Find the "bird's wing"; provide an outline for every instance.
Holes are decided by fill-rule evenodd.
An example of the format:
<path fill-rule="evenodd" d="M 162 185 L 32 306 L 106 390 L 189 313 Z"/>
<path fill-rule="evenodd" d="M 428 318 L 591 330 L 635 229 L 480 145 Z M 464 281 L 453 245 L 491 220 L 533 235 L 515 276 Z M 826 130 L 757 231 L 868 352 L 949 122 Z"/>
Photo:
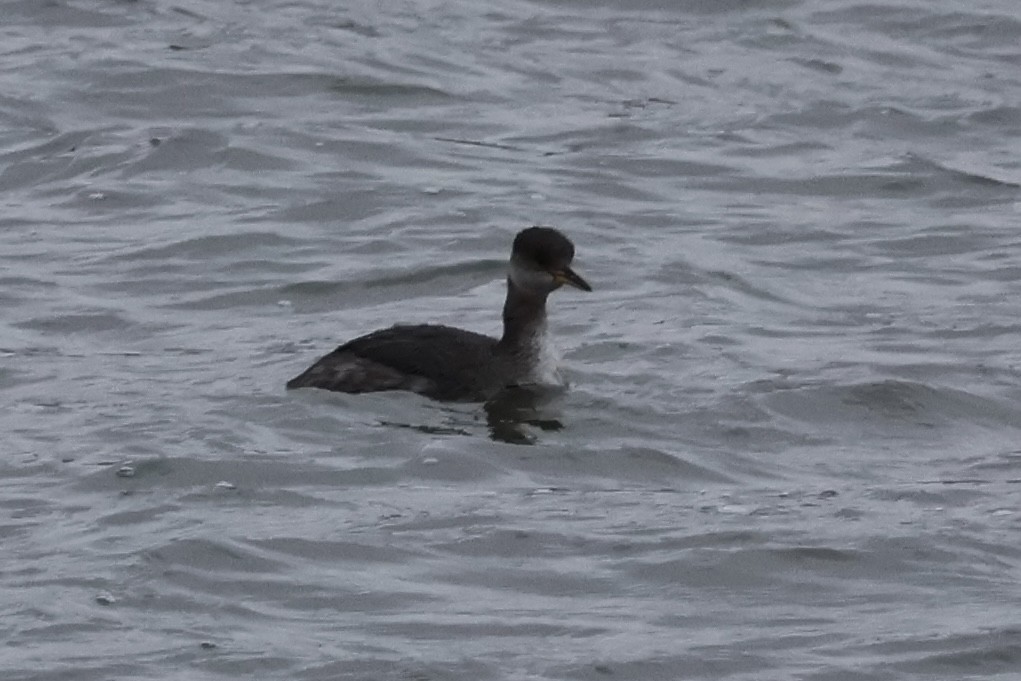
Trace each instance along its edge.
<path fill-rule="evenodd" d="M 334 353 L 348 353 L 383 365 L 404 373 L 431 378 L 456 374 L 459 369 L 468 371 L 480 369 L 480 363 L 487 363 L 497 340 L 484 335 L 441 325 L 398 325 L 357 338 L 337 348 Z"/>

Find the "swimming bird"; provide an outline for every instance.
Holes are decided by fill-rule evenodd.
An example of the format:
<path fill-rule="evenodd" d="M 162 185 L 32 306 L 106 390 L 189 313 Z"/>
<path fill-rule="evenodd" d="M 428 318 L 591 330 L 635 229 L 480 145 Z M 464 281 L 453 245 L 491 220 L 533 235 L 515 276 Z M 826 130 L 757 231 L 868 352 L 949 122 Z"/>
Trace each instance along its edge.
<path fill-rule="evenodd" d="M 519 231 L 513 242 L 507 277 L 507 294 L 503 309 L 503 334 L 499 339 L 466 330 L 435 324 L 397 325 L 361 336 L 338 347 L 285 385 L 289 389 L 308 387 L 351 393 L 397 390 L 412 391 L 434 399 L 452 401 L 485 401 L 506 388 L 541 384 L 546 347 L 546 303 L 548 295 L 565 284 L 586 291 L 592 290 L 589 284 L 570 267 L 574 254 L 573 243 L 557 229 L 537 226 Z"/>

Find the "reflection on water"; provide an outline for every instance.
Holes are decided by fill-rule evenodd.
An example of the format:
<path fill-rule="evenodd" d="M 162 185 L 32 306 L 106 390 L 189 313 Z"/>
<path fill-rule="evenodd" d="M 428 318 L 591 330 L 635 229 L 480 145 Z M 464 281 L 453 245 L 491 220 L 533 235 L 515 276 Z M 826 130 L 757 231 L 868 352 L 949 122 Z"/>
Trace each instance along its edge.
<path fill-rule="evenodd" d="M 956 3 L 893 1 L 340 3 L 321 0 L 235 3 L 189 2 L 4 2 L 0 86 L 0 346 L 0 486 L 2 681 L 76 678 L 207 678 L 386 679 L 907 678 L 1016 677 L 1021 661 L 1018 621 L 1021 509 L 1018 202 L 1021 107 L 1021 22 L 1012 0 Z M 485 404 L 444 404 L 413 394 L 284 393 L 301 354 L 397 322 L 432 322 L 497 333 L 508 237 L 534 223 L 555 224 L 573 236 L 599 293 L 556 299 L 551 322 L 580 385 L 568 395 L 516 388 Z"/>
<path fill-rule="evenodd" d="M 554 417 L 553 405 L 564 391 L 534 386 L 519 386 L 505 390 L 484 405 L 491 440 L 513 444 L 535 444 L 539 439 L 529 426 L 543 431 L 560 431 L 564 425 L 559 419 Z"/>
<path fill-rule="evenodd" d="M 560 417 L 559 402 L 567 389 L 547 386 L 516 386 L 504 390 L 482 406 L 489 437 L 493 441 L 514 444 L 532 445 L 540 443 L 539 431 L 551 432 L 560 430 L 564 427 Z M 479 422 L 478 404 L 459 404 L 439 403 L 447 420 L 443 424 L 401 421 L 390 418 L 378 420 L 380 426 L 412 430 L 429 435 L 464 436 L 470 437 L 479 434 L 475 426 Z M 421 398 L 427 402 L 433 401 Z"/>
<path fill-rule="evenodd" d="M 425 434 L 434 435 L 459 435 L 468 436 L 472 434 L 465 429 L 449 426 L 440 426 L 429 424 L 419 424 L 401 423 L 385 420 L 378 422 L 382 426 L 404 428 L 418 431 Z"/>

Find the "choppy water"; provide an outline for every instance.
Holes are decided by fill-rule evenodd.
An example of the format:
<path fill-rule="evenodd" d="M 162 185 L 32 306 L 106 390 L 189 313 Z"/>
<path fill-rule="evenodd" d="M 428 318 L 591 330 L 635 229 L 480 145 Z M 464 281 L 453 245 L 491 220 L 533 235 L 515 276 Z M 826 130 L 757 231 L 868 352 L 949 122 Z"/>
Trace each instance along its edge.
<path fill-rule="evenodd" d="M 550 2 L 394 3 L 24 0 L 0 2 L 0 540 L 0 669 L 5 680 L 36 679 L 1017 679 L 1021 669 L 1021 283 L 1021 20 L 1014 0 L 974 2 Z M 283 382 L 344 339 L 395 321 L 438 321 L 496 334 L 508 241 L 519 227 L 555 223 L 578 243 L 577 267 L 597 291 L 557 293 L 551 312 L 572 390 L 546 403 L 447 406 L 404 394 L 352 396 L 283 391 Z"/>

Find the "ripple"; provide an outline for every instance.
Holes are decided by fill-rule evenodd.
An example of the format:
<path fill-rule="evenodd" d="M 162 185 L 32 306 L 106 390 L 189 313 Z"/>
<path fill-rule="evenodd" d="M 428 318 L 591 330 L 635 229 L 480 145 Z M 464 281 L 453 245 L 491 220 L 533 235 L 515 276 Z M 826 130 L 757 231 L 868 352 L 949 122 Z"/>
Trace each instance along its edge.
<path fill-rule="evenodd" d="M 1011 675 L 1016 659 L 1019 480 L 1018 257 L 1018 18 L 1005 0 L 974 7 L 832 0 L 828 2 L 460 3 L 362 6 L 302 0 L 284 3 L 6 3 L 0 102 L 0 306 L 0 423 L 6 440 L 0 480 L 5 678 L 205 678 L 677 678 L 798 678 Z M 557 297 L 549 311 L 572 386 L 553 396 L 450 408 L 410 394 L 287 393 L 282 384 L 314 351 L 397 320 L 436 321 L 497 332 L 508 241 L 521 225 L 558 224 L 578 243 L 578 268 L 599 285 L 589 298 Z"/>

